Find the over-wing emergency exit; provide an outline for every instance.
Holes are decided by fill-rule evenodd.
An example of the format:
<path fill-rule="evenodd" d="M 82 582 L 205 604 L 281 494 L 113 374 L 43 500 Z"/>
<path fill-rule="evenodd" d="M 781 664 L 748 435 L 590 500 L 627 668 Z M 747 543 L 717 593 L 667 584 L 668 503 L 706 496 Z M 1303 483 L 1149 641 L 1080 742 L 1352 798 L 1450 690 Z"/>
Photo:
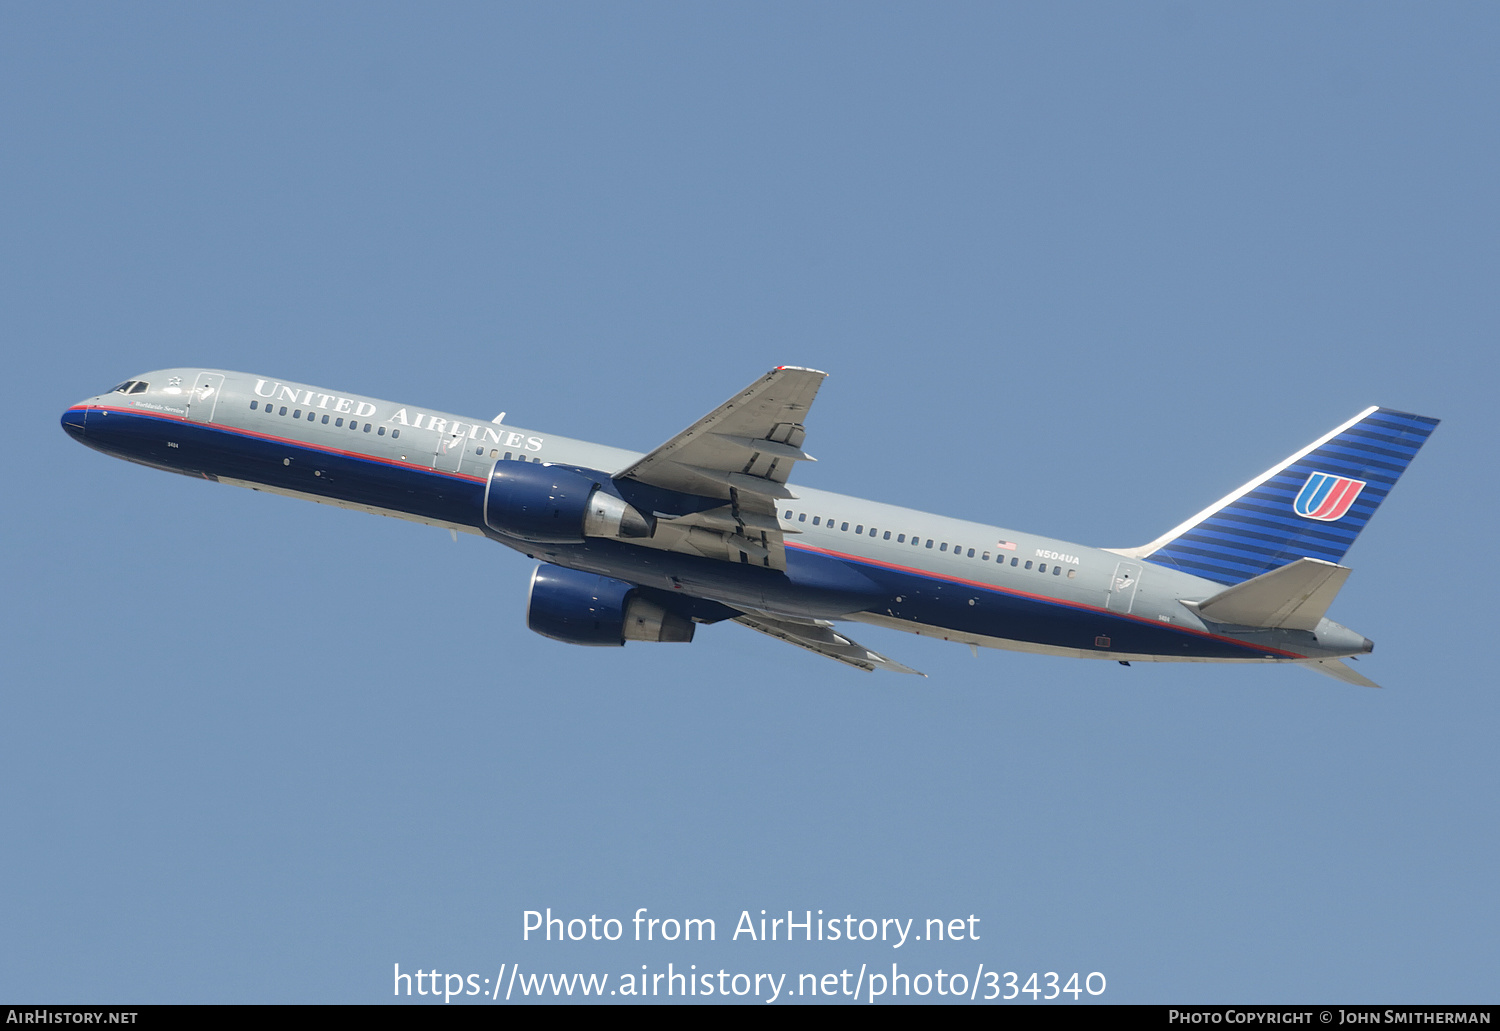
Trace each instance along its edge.
<path fill-rule="evenodd" d="M 1152 542 L 1137 548 L 1098 548 L 792 485 L 797 464 L 808 461 L 805 419 L 826 374 L 779 366 L 660 446 L 645 455 L 483 420 L 236 372 L 186 368 L 146 373 L 67 409 L 61 423 L 76 440 L 105 453 L 164 470 L 482 535 L 540 561 L 531 578 L 527 619 L 530 628 L 555 640 L 584 645 L 692 641 L 697 625 L 732 621 L 859 669 L 917 672 L 850 639 L 835 624 L 860 621 L 970 645 L 1120 661 L 1295 662 L 1355 685 L 1376 686 L 1342 661 L 1371 651 L 1372 642 L 1325 615 L 1350 572 L 1343 557 L 1439 420 L 1372 406 Z"/>

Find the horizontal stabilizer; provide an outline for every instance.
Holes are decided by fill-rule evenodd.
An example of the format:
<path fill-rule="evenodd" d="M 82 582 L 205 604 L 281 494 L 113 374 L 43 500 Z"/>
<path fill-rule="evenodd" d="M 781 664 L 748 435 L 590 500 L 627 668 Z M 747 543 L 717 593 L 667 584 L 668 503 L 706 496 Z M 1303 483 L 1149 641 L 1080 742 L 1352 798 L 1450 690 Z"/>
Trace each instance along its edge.
<path fill-rule="evenodd" d="M 1357 672 L 1345 663 L 1336 659 L 1323 659 L 1300 663 L 1305 667 L 1352 685 L 1373 688 L 1379 688 L 1380 686 Z"/>
<path fill-rule="evenodd" d="M 1315 630 L 1351 571 L 1348 567 L 1306 557 L 1237 584 L 1204 601 L 1182 603 L 1206 618 L 1217 622 L 1255 627 Z"/>
<path fill-rule="evenodd" d="M 820 620 L 811 624 L 754 613 L 737 617 L 736 621 L 762 633 L 866 671 L 881 669 L 926 677 L 926 675 L 864 647 L 834 631 L 830 623 Z"/>

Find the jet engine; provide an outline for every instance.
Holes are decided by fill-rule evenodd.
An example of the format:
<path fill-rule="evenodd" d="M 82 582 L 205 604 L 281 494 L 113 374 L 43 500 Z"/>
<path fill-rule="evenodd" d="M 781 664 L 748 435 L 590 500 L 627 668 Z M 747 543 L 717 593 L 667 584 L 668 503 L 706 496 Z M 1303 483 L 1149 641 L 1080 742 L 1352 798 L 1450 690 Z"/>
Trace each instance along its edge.
<path fill-rule="evenodd" d="M 533 572 L 529 589 L 526 625 L 537 634 L 567 643 L 592 646 L 622 646 L 627 640 L 661 642 L 691 642 L 695 628 L 691 620 L 670 611 L 641 595 L 635 585 L 612 578 L 544 563 Z"/>
<path fill-rule="evenodd" d="M 501 459 L 495 463 L 485 492 L 484 521 L 492 531 L 537 544 L 579 544 L 587 537 L 644 538 L 652 536 L 653 525 L 629 504 L 603 488 L 609 481 L 608 475 L 583 473 L 564 467 Z"/>

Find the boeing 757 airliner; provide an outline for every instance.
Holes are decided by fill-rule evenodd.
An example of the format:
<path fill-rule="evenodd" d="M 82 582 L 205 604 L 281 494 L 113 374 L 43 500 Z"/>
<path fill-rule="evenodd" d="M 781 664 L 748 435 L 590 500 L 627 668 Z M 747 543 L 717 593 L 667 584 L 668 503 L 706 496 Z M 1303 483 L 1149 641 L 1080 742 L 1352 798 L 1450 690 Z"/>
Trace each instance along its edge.
<path fill-rule="evenodd" d="M 1339 562 L 1438 421 L 1372 406 L 1157 539 L 1137 548 L 1103 549 L 789 485 L 795 464 L 814 460 L 803 449 L 806 418 L 825 373 L 779 366 L 660 446 L 645 455 L 488 421 L 241 373 L 176 368 L 143 374 L 66 410 L 61 424 L 77 440 L 107 454 L 168 471 L 482 535 L 540 561 L 530 581 L 527 625 L 544 636 L 580 645 L 691 641 L 697 624 L 729 620 L 863 670 L 916 671 L 856 643 L 834 627 L 835 620 L 865 622 L 970 645 L 1120 661 L 1297 662 L 1352 684 L 1376 686 L 1339 659 L 1370 652 L 1373 643 L 1324 615 L 1351 570 Z"/>

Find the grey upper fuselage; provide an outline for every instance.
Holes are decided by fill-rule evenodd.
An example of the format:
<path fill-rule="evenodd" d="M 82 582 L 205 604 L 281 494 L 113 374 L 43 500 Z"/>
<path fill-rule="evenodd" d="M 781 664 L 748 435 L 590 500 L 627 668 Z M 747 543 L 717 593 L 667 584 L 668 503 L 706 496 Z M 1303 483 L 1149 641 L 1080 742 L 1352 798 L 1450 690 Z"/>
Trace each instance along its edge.
<path fill-rule="evenodd" d="M 107 452 L 163 468 L 409 518 L 472 533 L 485 533 L 481 519 L 441 518 L 392 496 L 386 503 L 347 500 L 336 485 L 324 486 L 316 469 L 309 484 L 293 488 L 271 474 L 228 475 L 224 469 L 199 468 L 170 440 L 172 421 L 234 432 L 274 446 L 278 442 L 363 457 L 388 468 L 430 471 L 455 481 L 484 484 L 497 460 L 516 459 L 615 473 L 641 458 L 640 453 L 422 407 L 235 372 L 187 368 L 154 371 L 136 378 L 150 386 L 139 394 L 101 394 L 74 407 L 88 411 L 84 442 Z M 1290 659 L 1360 654 L 1371 647 L 1363 637 L 1325 619 L 1315 632 L 1211 626 L 1180 602 L 1206 599 L 1223 589 L 1212 581 L 1103 549 L 808 488 L 793 481 L 794 499 L 782 502 L 777 511 L 788 549 L 850 561 L 862 569 L 925 577 L 951 593 L 973 588 L 1081 613 L 1094 612 L 1195 637 L 1202 635 L 1253 647 L 1232 658 Z M 1140 652 L 1114 647 L 1061 646 L 1012 635 L 1013 626 L 946 626 L 912 618 L 899 595 L 853 612 L 811 611 L 813 616 L 854 619 L 978 645 L 1113 659 L 1176 660 L 1200 658 L 1154 644 Z M 145 434 L 127 447 L 112 445 L 105 431 L 111 416 L 159 416 L 165 426 L 159 447 Z M 601 560 L 522 542 L 501 541 L 520 551 L 566 565 L 593 569 Z M 206 400 L 192 400 L 194 384 L 224 377 Z M 660 586 L 682 587 L 663 571 Z M 743 605 L 743 599 L 710 596 L 714 600 Z M 637 569 L 637 580 L 654 575 Z"/>

